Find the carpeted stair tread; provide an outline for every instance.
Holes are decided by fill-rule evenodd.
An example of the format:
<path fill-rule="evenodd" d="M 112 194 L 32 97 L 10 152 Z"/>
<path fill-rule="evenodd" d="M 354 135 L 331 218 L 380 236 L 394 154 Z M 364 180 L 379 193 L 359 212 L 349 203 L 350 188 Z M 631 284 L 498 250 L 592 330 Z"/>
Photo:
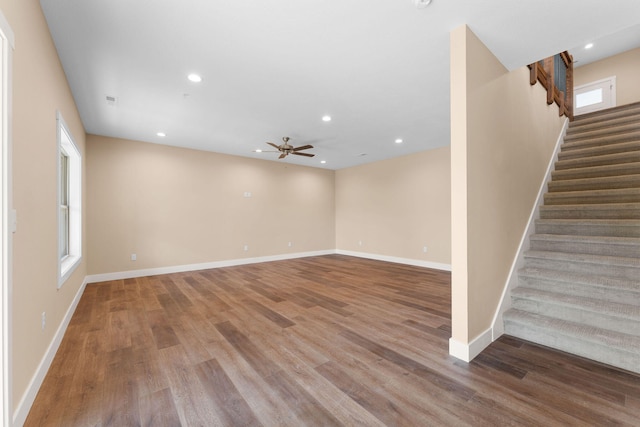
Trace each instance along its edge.
<path fill-rule="evenodd" d="M 586 158 L 559 160 L 555 163 L 556 170 L 569 169 L 598 166 L 614 165 L 628 163 L 635 163 L 640 162 L 640 144 L 639 142 L 637 150 L 618 153 L 594 156 Z"/>
<path fill-rule="evenodd" d="M 600 353 L 606 353 L 606 351 L 592 352 L 589 348 L 585 350 L 567 342 L 566 338 L 571 338 L 597 345 L 600 349 L 624 352 L 617 361 L 619 366 L 634 372 L 640 372 L 640 354 L 638 350 L 640 346 L 640 337 L 597 327 L 558 319 L 510 308 L 504 315 L 506 325 L 506 333 L 556 348 L 606 363 L 611 363 L 610 357 L 600 357 Z M 539 330 L 537 339 L 521 334 L 514 333 L 512 325 L 519 325 Z"/>
<path fill-rule="evenodd" d="M 579 272 L 571 272 L 560 270 L 556 270 L 541 268 L 524 267 L 518 271 L 519 278 L 552 282 L 566 285 L 571 284 L 603 288 L 609 293 L 627 292 L 636 293 L 638 298 L 640 298 L 640 284 L 637 280 L 601 275 L 587 274 Z M 564 290 L 563 285 L 558 286 Z"/>
<path fill-rule="evenodd" d="M 537 234 L 565 234 L 582 235 L 601 236 L 624 237 L 640 237 L 640 220 L 634 219 L 539 219 L 535 221 Z"/>
<path fill-rule="evenodd" d="M 563 144 L 562 149 L 558 154 L 558 159 L 562 160 L 580 158 L 610 154 L 629 152 L 637 151 L 640 146 L 640 136 L 638 139 L 630 142 L 610 143 L 595 145 L 574 145 L 574 149 L 570 149 L 565 145 Z"/>
<path fill-rule="evenodd" d="M 554 170 L 552 173 L 552 178 L 554 181 L 558 180 L 603 177 L 610 176 L 632 175 L 640 174 L 640 161 L 636 161 L 621 163 L 614 163 L 605 165 L 585 166 L 574 161 L 577 165 L 559 170 Z"/>
<path fill-rule="evenodd" d="M 640 102 L 636 103 L 628 104 L 608 109 L 576 116 L 571 124 L 573 126 L 580 126 L 595 123 L 606 123 L 611 120 L 617 119 L 623 117 L 634 116 L 640 114 Z"/>
<path fill-rule="evenodd" d="M 631 257 L 640 257 L 640 237 L 625 237 L 582 235 L 544 234 L 535 234 L 530 237 L 531 250 L 547 250 L 561 252 L 583 253 L 597 255 L 605 255 Z"/>
<path fill-rule="evenodd" d="M 625 188 L 640 188 L 640 168 L 637 174 L 618 176 L 612 176 L 589 178 L 570 179 L 553 181 L 549 182 L 548 187 L 548 192 L 576 191 Z"/>
<path fill-rule="evenodd" d="M 640 202 L 640 187 L 633 187 L 629 188 L 601 189 L 594 190 L 566 191 L 561 191 L 549 192 L 544 195 L 544 200 L 545 204 L 580 204 L 609 203 L 631 203 Z"/>
<path fill-rule="evenodd" d="M 517 300 L 524 299 L 541 302 L 563 307 L 584 310 L 597 314 L 628 319 L 638 323 L 637 329 L 640 330 L 640 307 L 636 305 L 609 301 L 587 297 L 583 297 L 527 287 L 521 286 L 513 290 L 512 297 Z"/>
<path fill-rule="evenodd" d="M 582 204 L 578 207 L 572 204 L 544 205 L 540 207 L 540 215 L 541 219 L 600 219 L 604 220 L 615 219 L 640 219 L 640 203 L 622 203 L 606 204 Z"/>
<path fill-rule="evenodd" d="M 606 127 L 601 126 L 590 129 L 583 127 L 584 128 L 570 126 L 564 139 L 564 142 L 567 143 L 582 139 L 587 139 L 601 136 L 640 131 L 640 121 L 638 121 L 637 117 L 631 116 L 624 119 L 616 123 L 608 122 Z"/>
<path fill-rule="evenodd" d="M 618 116 L 604 120 L 593 121 L 589 123 L 576 119 L 569 124 L 566 135 L 576 135 L 597 130 L 610 131 L 614 131 L 619 126 L 624 126 L 631 123 L 637 123 L 640 118 L 640 108 L 634 112 L 630 110 L 630 114 Z"/>
<path fill-rule="evenodd" d="M 612 144 L 616 144 L 634 141 L 640 141 L 640 130 L 636 129 L 634 129 L 621 132 L 617 132 L 613 131 L 596 135 L 578 135 L 571 137 L 565 137 L 565 141 L 567 145 L 562 147 L 563 150 L 575 149 L 578 147 L 585 147 Z"/>
<path fill-rule="evenodd" d="M 525 259 L 537 259 L 589 264 L 598 264 L 610 267 L 627 267 L 639 269 L 638 272 L 640 274 L 640 259 L 628 257 L 608 256 L 588 254 L 582 254 L 546 251 L 540 251 L 530 250 L 524 253 Z"/>

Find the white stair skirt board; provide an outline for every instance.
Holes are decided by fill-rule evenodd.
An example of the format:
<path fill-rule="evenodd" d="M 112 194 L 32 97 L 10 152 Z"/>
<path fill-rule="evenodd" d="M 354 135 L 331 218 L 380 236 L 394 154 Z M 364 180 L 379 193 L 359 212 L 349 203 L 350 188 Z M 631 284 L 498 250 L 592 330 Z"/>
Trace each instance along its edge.
<path fill-rule="evenodd" d="M 524 253 L 529 249 L 530 243 L 530 236 L 534 234 L 535 228 L 535 220 L 539 218 L 539 209 L 543 204 L 547 186 L 552 178 L 552 173 L 569 125 L 570 121 L 566 118 L 563 127 L 558 138 L 552 155 L 549 161 L 544 180 L 541 182 L 536 201 L 531 211 L 528 222 L 521 239 L 519 246 L 504 287 L 500 302 L 494 316 L 491 328 L 493 332 L 492 341 L 494 341 L 504 334 L 504 327 L 503 316 L 504 312 L 511 308 L 510 291 L 518 285 L 518 277 L 517 273 L 524 263 Z"/>
<path fill-rule="evenodd" d="M 491 328 L 482 333 L 467 344 L 462 343 L 452 338 L 449 341 L 449 354 L 468 363 L 472 360 L 488 346 L 491 345 L 493 333 Z"/>

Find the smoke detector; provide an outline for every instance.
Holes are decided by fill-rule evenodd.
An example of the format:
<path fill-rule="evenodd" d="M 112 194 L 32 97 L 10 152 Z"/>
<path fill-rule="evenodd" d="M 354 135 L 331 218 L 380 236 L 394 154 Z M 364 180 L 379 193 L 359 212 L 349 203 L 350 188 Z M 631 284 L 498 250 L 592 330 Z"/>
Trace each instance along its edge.
<path fill-rule="evenodd" d="M 414 0 L 416 8 L 420 9 L 425 8 L 431 4 L 432 2 L 432 0 Z"/>

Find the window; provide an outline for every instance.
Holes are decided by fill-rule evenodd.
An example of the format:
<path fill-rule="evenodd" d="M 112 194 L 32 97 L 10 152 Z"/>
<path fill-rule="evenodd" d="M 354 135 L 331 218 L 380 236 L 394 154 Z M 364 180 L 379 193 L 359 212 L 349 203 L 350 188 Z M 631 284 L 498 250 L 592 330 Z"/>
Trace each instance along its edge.
<path fill-rule="evenodd" d="M 58 251 L 60 271 L 58 288 L 63 284 L 79 264 L 81 259 L 81 159 L 80 154 L 60 113 L 58 113 L 57 123 L 58 131 L 58 146 L 59 150 L 58 159 L 58 221 L 59 227 L 58 242 L 59 246 Z"/>
<path fill-rule="evenodd" d="M 612 76 L 607 78 L 576 87 L 574 89 L 574 115 L 578 115 L 614 107 L 616 106 L 616 77 Z"/>

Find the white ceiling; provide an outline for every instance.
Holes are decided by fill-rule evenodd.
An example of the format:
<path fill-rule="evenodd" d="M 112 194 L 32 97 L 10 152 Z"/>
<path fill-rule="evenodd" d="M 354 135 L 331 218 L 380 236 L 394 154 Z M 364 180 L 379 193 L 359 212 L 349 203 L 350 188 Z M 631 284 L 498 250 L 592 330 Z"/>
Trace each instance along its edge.
<path fill-rule="evenodd" d="M 449 145 L 449 32 L 465 22 L 509 70 L 568 49 L 581 64 L 640 45 L 640 0 L 481 0 L 434 0 L 429 7 L 418 9 L 414 0 L 278 0 L 247 1 L 229 0 L 40 0 L 85 127 L 88 133 L 192 148 L 275 161 L 277 153 L 253 153 L 256 148 L 267 149 L 266 140 L 279 144 L 282 136 L 289 136 L 293 145 L 313 144 L 314 158 L 291 156 L 279 161 L 330 169 L 338 169 Z M 185 76 L 194 72 L 204 77 L 202 83 L 190 83 Z M 597 44 L 589 52 L 581 50 L 588 40 Z M 334 119 L 326 124 L 320 118 L 327 113 Z M 116 97 L 116 103 L 110 106 L 105 97 Z M 167 133 L 164 139 L 155 135 L 160 131 Z M 403 138 L 403 144 L 394 144 L 395 138 Z"/>

